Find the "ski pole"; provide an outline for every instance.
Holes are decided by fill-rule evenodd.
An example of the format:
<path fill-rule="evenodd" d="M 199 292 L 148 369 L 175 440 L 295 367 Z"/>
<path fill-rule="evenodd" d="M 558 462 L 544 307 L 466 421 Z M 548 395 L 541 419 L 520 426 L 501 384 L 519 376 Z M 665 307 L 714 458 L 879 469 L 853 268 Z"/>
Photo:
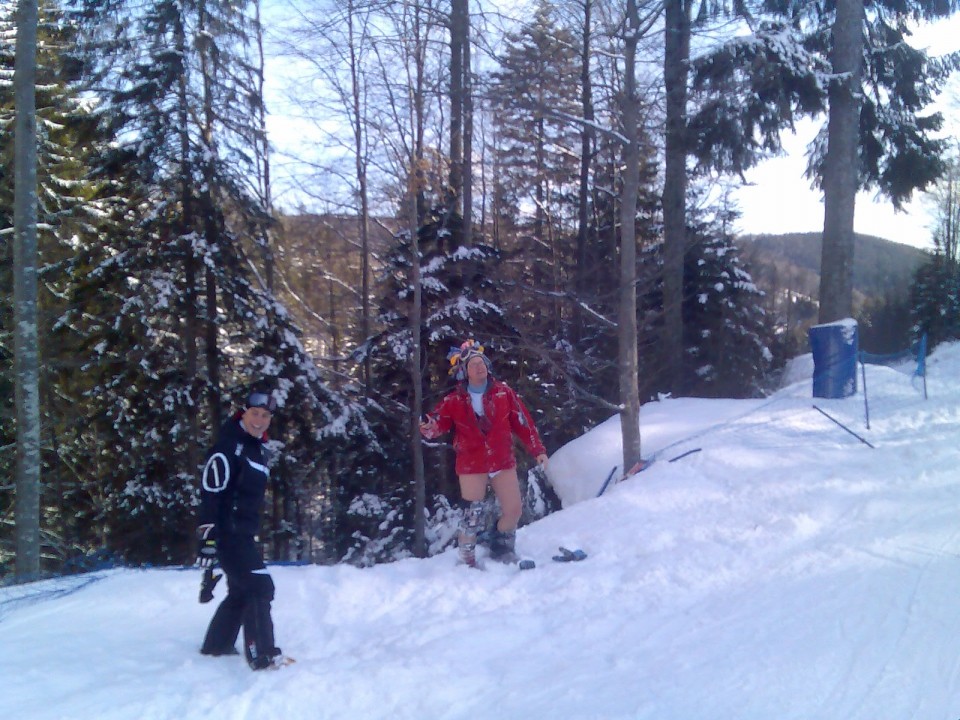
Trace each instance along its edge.
<path fill-rule="evenodd" d="M 601 487 L 596 497 L 600 497 L 604 493 L 608 486 L 616 471 L 618 466 L 616 464 L 611 470 L 609 474 L 604 482 Z"/>
<path fill-rule="evenodd" d="M 854 432 L 834 418 L 817 406 L 813 404 L 813 408 L 822 414 L 836 424 L 872 449 L 876 449 L 873 445 L 861 436 Z"/>
<path fill-rule="evenodd" d="M 698 447 L 687 451 L 675 457 L 671 458 L 668 462 L 672 463 L 690 455 L 700 452 L 703 449 Z"/>

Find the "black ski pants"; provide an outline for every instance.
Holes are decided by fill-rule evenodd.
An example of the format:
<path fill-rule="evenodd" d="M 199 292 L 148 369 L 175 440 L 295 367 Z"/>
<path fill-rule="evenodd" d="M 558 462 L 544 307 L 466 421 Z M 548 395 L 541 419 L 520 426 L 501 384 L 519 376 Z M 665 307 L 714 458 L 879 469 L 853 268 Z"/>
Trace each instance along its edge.
<path fill-rule="evenodd" d="M 261 553 L 253 536 L 227 536 L 218 539 L 218 559 L 228 582 L 228 593 L 217 609 L 210 623 L 201 650 L 202 654 L 219 655 L 235 653 L 235 643 L 242 626 L 244 633 L 244 653 L 248 662 L 255 670 L 268 665 L 272 657 L 281 652 L 275 647 L 271 607 L 275 589 L 272 579 L 267 573 Z"/>

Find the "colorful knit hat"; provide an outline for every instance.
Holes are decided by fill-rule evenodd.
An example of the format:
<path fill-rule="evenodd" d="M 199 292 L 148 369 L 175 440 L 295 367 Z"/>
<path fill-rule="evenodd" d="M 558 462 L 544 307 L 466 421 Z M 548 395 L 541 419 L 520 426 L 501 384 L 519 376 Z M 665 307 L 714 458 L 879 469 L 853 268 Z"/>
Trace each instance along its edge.
<path fill-rule="evenodd" d="M 475 357 L 481 357 L 486 365 L 489 372 L 492 372 L 492 364 L 488 357 L 484 354 L 484 346 L 480 344 L 474 339 L 470 339 L 462 343 L 459 347 L 452 348 L 447 356 L 451 366 L 449 373 L 454 376 L 459 381 L 466 379 L 465 370 L 468 361 Z"/>

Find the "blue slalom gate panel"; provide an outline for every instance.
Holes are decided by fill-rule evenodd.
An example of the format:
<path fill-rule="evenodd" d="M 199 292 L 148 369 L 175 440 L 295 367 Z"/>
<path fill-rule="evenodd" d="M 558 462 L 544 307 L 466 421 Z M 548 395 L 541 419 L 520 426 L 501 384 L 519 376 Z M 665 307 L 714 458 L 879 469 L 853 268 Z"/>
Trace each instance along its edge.
<path fill-rule="evenodd" d="M 855 394 L 857 389 L 858 329 L 856 321 L 851 318 L 839 321 L 811 327 L 808 332 L 814 364 L 813 381 L 813 396 L 823 398 L 844 398 Z"/>

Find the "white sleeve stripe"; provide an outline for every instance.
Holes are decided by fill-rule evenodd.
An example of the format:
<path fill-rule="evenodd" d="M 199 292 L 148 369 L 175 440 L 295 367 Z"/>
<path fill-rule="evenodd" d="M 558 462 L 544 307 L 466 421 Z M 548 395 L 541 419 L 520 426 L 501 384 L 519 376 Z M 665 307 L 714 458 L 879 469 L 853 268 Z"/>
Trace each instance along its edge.
<path fill-rule="evenodd" d="M 227 458 L 221 453 L 215 453 L 208 461 L 204 469 L 202 477 L 202 485 L 205 490 L 216 493 L 224 490 L 229 482 L 230 476 L 230 467 Z"/>
<path fill-rule="evenodd" d="M 264 474 L 269 476 L 269 468 L 265 465 L 258 463 L 254 462 L 248 458 L 246 458 L 249 465 L 254 469 Z"/>

